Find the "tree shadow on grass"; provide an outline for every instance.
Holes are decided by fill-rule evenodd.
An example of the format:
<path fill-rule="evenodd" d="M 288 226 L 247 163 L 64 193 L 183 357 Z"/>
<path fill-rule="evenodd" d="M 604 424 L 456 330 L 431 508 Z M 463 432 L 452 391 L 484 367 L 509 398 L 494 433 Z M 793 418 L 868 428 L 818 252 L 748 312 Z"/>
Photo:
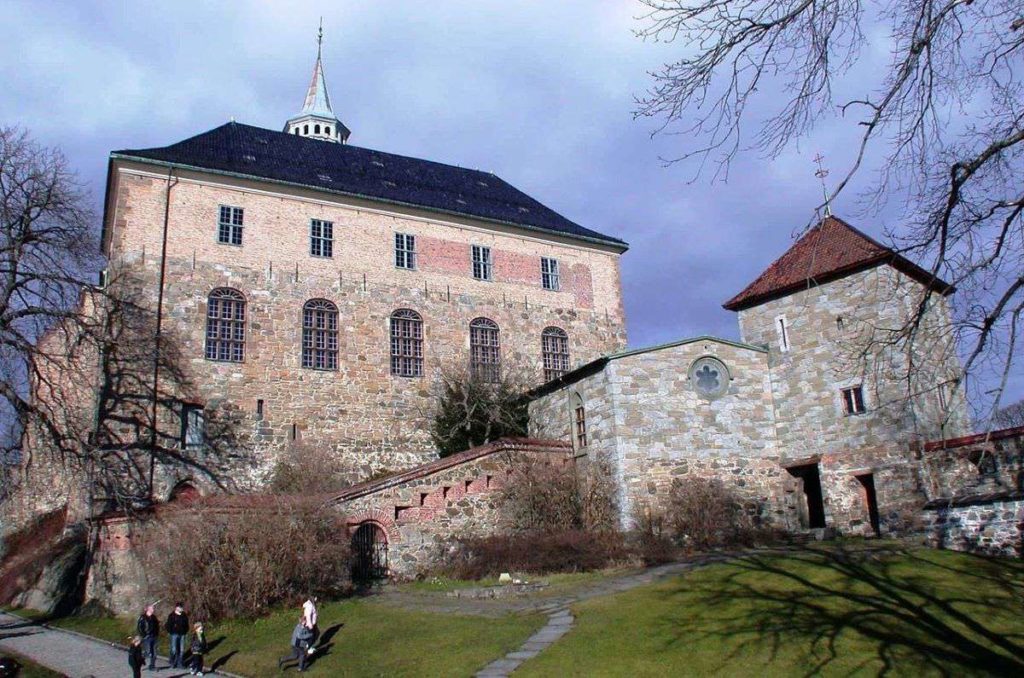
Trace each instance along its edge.
<path fill-rule="evenodd" d="M 1024 675 L 1023 624 L 1018 622 L 1013 633 L 996 630 L 995 625 L 1012 619 L 1024 598 L 1024 567 L 1020 563 L 972 558 L 941 563 L 923 553 L 894 548 L 866 550 L 841 545 L 789 556 L 753 555 L 732 562 L 723 577 L 682 579 L 667 595 L 687 602 L 665 621 L 662 630 L 669 637 L 665 648 L 683 647 L 696 641 L 720 642 L 731 660 L 744 653 L 768 651 L 772 662 L 782 653 L 802 655 L 802 675 L 817 675 L 840 666 L 885 675 L 898 669 L 901 674 L 929 673 L 948 676 L 965 674 Z"/>

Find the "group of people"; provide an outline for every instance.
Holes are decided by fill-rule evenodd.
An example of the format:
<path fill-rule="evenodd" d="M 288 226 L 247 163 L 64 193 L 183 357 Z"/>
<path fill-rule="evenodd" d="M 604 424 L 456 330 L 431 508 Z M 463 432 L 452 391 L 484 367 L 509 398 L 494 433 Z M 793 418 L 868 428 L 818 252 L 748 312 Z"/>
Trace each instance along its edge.
<path fill-rule="evenodd" d="M 203 676 L 204 659 L 208 646 L 202 622 L 197 622 L 190 627 L 189 618 L 182 603 L 178 602 L 167 618 L 164 627 L 170 638 L 170 668 L 185 668 L 185 642 L 191 627 L 189 670 L 191 675 Z M 298 671 L 305 671 L 309 660 L 316 651 L 316 643 L 319 637 L 317 597 L 310 595 L 302 605 L 302 613 L 292 633 L 290 646 L 291 654 L 279 660 L 278 666 L 281 670 L 290 662 L 297 662 Z M 133 678 L 140 678 L 148 656 L 148 667 L 151 671 L 156 669 L 156 646 L 160 631 L 160 623 L 155 613 L 155 604 L 149 604 L 137 620 L 137 634 L 131 637 L 128 653 L 128 661 L 133 673 Z"/>
<path fill-rule="evenodd" d="M 204 657 L 208 647 L 202 622 L 196 622 L 190 627 L 189 618 L 182 603 L 178 602 L 167 618 L 165 627 L 170 639 L 170 660 L 171 668 L 184 668 L 185 653 L 184 652 L 185 642 L 191 628 L 189 671 L 191 675 L 203 676 Z M 131 638 L 128 653 L 128 661 L 133 673 L 133 678 L 141 678 L 141 672 L 148 656 L 148 667 L 151 671 L 156 669 L 156 646 L 160 631 L 160 623 L 155 613 L 155 603 L 146 607 L 137 622 L 137 634 Z"/>

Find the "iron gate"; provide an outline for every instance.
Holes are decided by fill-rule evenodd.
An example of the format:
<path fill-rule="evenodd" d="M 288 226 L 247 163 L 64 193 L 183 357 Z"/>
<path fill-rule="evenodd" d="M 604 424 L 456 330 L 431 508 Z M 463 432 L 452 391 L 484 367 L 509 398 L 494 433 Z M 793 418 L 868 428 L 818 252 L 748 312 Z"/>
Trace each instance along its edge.
<path fill-rule="evenodd" d="M 363 582 L 386 578 L 388 574 L 387 538 L 383 529 L 374 523 L 366 522 L 358 527 L 352 538 L 353 566 L 352 576 L 354 581 L 359 581 Z"/>

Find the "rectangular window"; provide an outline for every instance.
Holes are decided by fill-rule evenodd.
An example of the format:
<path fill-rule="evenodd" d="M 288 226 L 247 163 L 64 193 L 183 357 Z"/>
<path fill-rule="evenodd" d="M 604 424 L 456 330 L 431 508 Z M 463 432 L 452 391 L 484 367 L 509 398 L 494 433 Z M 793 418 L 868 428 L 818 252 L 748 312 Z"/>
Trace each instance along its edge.
<path fill-rule="evenodd" d="M 472 269 L 474 278 L 487 281 L 492 280 L 492 270 L 491 251 L 489 247 L 472 245 Z"/>
<path fill-rule="evenodd" d="M 314 256 L 330 258 L 333 256 L 333 222 L 314 219 L 310 223 L 310 253 Z"/>
<path fill-rule="evenodd" d="M 395 233 L 395 266 L 399 268 L 412 269 L 416 269 L 415 246 L 415 236 L 407 234 Z"/>
<path fill-rule="evenodd" d="M 541 257 L 541 263 L 542 285 L 543 289 L 557 291 L 560 289 L 559 284 L 559 271 L 558 262 L 556 259 Z"/>
<path fill-rule="evenodd" d="M 220 205 L 219 213 L 218 242 L 223 244 L 242 245 L 243 225 L 243 208 Z"/>
<path fill-rule="evenodd" d="M 585 414 L 585 409 L 583 405 L 580 405 L 575 408 L 575 423 L 576 429 L 577 447 L 580 448 L 586 447 L 588 443 L 587 436 Z"/>
<path fill-rule="evenodd" d="M 843 402 L 844 415 L 858 415 L 866 412 L 863 394 L 863 390 L 861 385 L 857 385 L 852 387 L 841 389 L 841 394 Z"/>
<path fill-rule="evenodd" d="M 786 316 L 777 316 L 775 319 L 780 351 L 783 352 L 788 352 L 790 349 L 790 342 L 788 334 L 788 326 Z"/>
<path fill-rule="evenodd" d="M 197 405 L 186 403 L 182 403 L 182 423 L 181 439 L 183 448 L 188 449 L 194 449 L 202 447 L 205 442 L 205 417 L 203 407 Z"/>

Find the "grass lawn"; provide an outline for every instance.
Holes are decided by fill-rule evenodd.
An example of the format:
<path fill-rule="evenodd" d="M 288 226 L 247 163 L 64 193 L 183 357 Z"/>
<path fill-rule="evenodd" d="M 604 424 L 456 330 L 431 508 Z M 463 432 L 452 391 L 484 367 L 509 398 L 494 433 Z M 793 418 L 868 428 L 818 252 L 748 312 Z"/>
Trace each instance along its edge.
<path fill-rule="evenodd" d="M 576 625 L 565 637 L 516 672 L 524 676 L 613 676 L 716 675 L 727 676 L 852 675 L 1024 675 L 1024 562 L 997 560 L 949 552 L 890 549 L 879 552 L 841 545 L 788 556 L 758 556 L 701 569 L 652 585 L 575 605 Z"/>
<path fill-rule="evenodd" d="M 322 604 L 319 609 L 322 638 L 319 644 L 323 649 L 307 672 L 313 676 L 415 676 L 428 675 L 469 676 L 491 661 L 516 648 L 545 623 L 543 616 L 536 615 L 487 618 L 436 614 L 395 609 L 364 600 L 349 600 Z M 213 648 L 206 658 L 207 666 L 214 665 L 235 673 L 252 676 L 278 675 L 277 658 L 287 655 L 291 632 L 300 613 L 298 609 L 279 611 L 253 622 L 233 621 L 207 625 L 207 637 Z M 52 625 L 123 643 L 134 628 L 135 619 L 69 617 L 50 621 Z M 161 653 L 167 655 L 167 639 L 164 634 Z"/>
<path fill-rule="evenodd" d="M 0 656 L 9 657 L 13 657 L 21 664 L 22 668 L 18 674 L 18 678 L 62 678 L 63 674 L 58 673 L 37 664 L 19 654 L 7 651 L 0 651 Z"/>

